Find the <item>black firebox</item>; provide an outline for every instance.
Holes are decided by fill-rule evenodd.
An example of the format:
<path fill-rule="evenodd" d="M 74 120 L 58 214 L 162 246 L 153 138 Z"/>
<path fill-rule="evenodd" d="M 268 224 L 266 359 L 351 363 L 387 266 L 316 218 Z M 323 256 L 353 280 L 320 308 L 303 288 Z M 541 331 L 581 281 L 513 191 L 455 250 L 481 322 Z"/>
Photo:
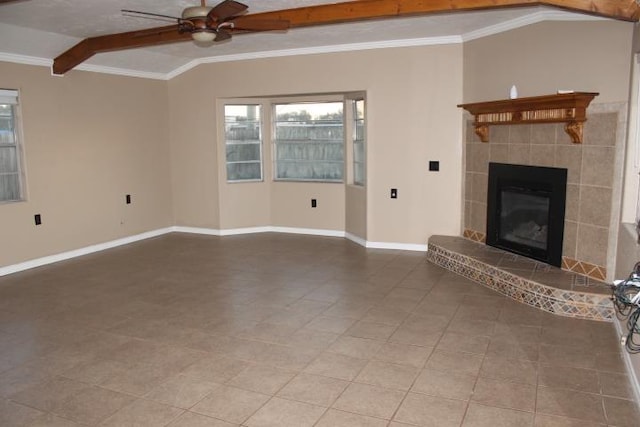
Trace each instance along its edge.
<path fill-rule="evenodd" d="M 560 267 L 562 254 L 566 196 L 567 169 L 496 163 L 489 163 L 489 170 L 487 212 L 487 229 L 486 244 Z"/>

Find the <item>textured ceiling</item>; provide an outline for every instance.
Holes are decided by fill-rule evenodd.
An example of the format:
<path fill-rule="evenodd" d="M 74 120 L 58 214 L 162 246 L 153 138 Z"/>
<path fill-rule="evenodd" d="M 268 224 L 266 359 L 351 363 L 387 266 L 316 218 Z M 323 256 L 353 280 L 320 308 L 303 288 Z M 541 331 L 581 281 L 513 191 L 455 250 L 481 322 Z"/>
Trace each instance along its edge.
<path fill-rule="evenodd" d="M 246 55 L 269 55 L 269 52 L 299 52 L 341 50 L 366 46 L 401 45 L 418 40 L 455 40 L 470 34 L 511 26 L 512 27 L 545 19 L 595 19 L 584 15 L 539 7 L 442 14 L 418 17 L 294 29 L 284 32 L 237 35 L 231 40 L 203 48 L 187 42 L 149 48 L 99 54 L 87 61 L 88 66 L 108 67 L 142 73 L 168 74 L 196 60 L 213 60 Z M 184 8 L 198 4 L 196 0 L 23 0 L 0 5 L 0 57 L 21 56 L 51 60 L 84 38 L 101 35 L 166 25 L 167 21 L 159 21 L 122 15 L 121 8 L 178 16 Z M 331 0 L 243 0 L 251 13 L 336 2 Z"/>

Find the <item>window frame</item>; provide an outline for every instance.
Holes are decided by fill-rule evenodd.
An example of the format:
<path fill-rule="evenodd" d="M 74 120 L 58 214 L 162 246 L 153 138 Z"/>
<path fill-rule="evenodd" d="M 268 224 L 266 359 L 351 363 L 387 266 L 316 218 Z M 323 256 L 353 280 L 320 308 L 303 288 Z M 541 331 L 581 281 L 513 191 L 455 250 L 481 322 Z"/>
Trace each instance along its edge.
<path fill-rule="evenodd" d="M 0 104 L 12 106 L 11 120 L 13 121 L 13 144 L 0 143 L 0 147 L 14 147 L 16 159 L 16 172 L 8 173 L 0 172 L 0 175 L 17 175 L 18 197 L 14 199 L 0 199 L 0 204 L 8 204 L 26 201 L 26 178 L 24 158 L 24 147 L 22 127 L 22 120 L 20 96 L 19 90 L 15 89 L 8 89 L 0 88 Z"/>
<path fill-rule="evenodd" d="M 350 182 L 353 186 L 366 187 L 366 173 L 367 139 L 366 124 L 367 120 L 366 107 L 366 100 L 364 96 L 361 96 L 348 99 L 352 107 L 351 127 L 351 142 L 352 156 L 351 163 L 352 170 Z M 359 163 L 356 159 L 356 142 L 362 142 L 363 159 Z M 357 102 L 363 102 L 363 116 L 360 120 L 357 115 Z M 362 121 L 362 140 L 357 140 L 357 130 L 359 121 Z M 356 173 L 357 169 L 355 165 L 360 164 L 362 169 L 362 177 L 361 181 L 357 180 Z"/>
<path fill-rule="evenodd" d="M 348 127 L 346 116 L 346 102 L 343 96 L 339 97 L 315 96 L 306 96 L 290 98 L 286 97 L 280 98 L 275 98 L 270 100 L 271 126 L 270 133 L 271 137 L 272 159 L 272 178 L 273 182 L 286 182 L 338 184 L 344 184 L 346 181 L 347 151 L 346 142 Z M 342 167 L 341 178 L 336 180 L 326 179 L 283 178 L 278 177 L 278 139 L 276 138 L 277 130 L 277 119 L 276 106 L 281 105 L 306 104 L 328 104 L 330 103 L 338 103 L 342 104 L 342 141 L 340 142 L 342 150 Z M 314 162 L 310 159 L 309 162 Z"/>
<path fill-rule="evenodd" d="M 223 115 L 223 124 L 224 128 L 223 132 L 224 150 L 224 166 L 226 182 L 231 184 L 240 183 L 249 183 L 264 182 L 265 180 L 264 155 L 264 128 L 263 130 L 264 122 L 264 105 L 260 102 L 248 102 L 244 103 L 240 102 L 233 102 L 224 102 L 222 107 Z M 254 106 L 258 107 L 259 111 L 258 127 L 259 131 L 259 143 L 257 144 L 259 149 L 259 161 L 235 161 L 229 162 L 227 159 L 227 148 L 228 144 L 226 134 L 226 127 L 227 123 L 226 108 L 228 106 Z M 259 163 L 260 169 L 260 178 L 238 179 L 229 179 L 228 166 L 230 164 L 241 164 L 239 163 L 250 164 Z M 255 143 L 245 143 L 248 145 L 255 145 Z M 239 146 L 243 144 L 235 144 Z"/>

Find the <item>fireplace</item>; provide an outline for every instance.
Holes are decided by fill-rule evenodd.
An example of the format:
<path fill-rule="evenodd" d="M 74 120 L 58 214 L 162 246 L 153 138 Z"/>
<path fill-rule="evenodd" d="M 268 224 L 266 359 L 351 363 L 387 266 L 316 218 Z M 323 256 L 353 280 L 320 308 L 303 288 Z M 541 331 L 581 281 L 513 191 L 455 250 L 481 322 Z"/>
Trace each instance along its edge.
<path fill-rule="evenodd" d="M 489 163 L 487 214 L 487 227 L 486 244 L 556 266 L 561 267 L 564 228 L 566 193 L 567 169 L 496 163 Z"/>

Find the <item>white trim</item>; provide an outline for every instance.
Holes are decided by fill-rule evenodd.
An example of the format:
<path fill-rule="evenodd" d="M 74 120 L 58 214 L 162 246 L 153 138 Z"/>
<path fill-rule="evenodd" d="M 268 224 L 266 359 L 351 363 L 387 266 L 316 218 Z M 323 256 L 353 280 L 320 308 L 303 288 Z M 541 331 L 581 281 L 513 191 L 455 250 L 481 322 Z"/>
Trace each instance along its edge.
<path fill-rule="evenodd" d="M 586 21 L 607 20 L 605 18 L 587 15 L 582 15 L 555 10 L 543 11 L 536 12 L 520 17 L 473 31 L 466 33 L 461 36 L 464 43 L 465 42 L 493 35 L 508 31 L 529 25 L 545 21 Z"/>
<path fill-rule="evenodd" d="M 81 248 L 53 255 L 43 257 L 3 267 L 0 267 L 0 276 L 2 276 L 61 261 L 77 257 L 123 245 L 146 239 L 159 236 L 173 231 L 173 227 L 168 227 L 118 239 Z"/>
<path fill-rule="evenodd" d="M 345 232 L 345 238 L 357 244 L 366 248 L 367 244 L 366 240 L 362 238 L 351 233 Z"/>
<path fill-rule="evenodd" d="M 366 248 L 381 249 L 401 250 L 412 251 L 427 252 L 427 244 L 407 244 L 403 243 L 383 242 L 373 242 L 367 241 Z"/>
<path fill-rule="evenodd" d="M 53 60 L 45 58 L 36 57 L 24 55 L 14 54 L 4 52 L 0 52 L 0 61 L 22 64 L 31 65 L 50 67 L 53 63 Z"/>
<path fill-rule="evenodd" d="M 219 231 L 221 236 L 228 236 L 248 234 L 261 233 L 269 232 L 273 231 L 272 227 L 265 226 L 261 227 L 249 227 L 230 229 L 223 229 Z"/>
<path fill-rule="evenodd" d="M 458 44 L 463 42 L 462 36 L 453 36 L 431 37 L 421 38 L 357 43 L 334 45 L 267 51 L 216 56 L 212 57 L 198 58 L 166 74 L 165 78 L 169 80 L 201 64 L 240 61 L 258 59 L 329 53 L 356 51 L 386 48 L 391 48 L 421 46 L 449 44 Z"/>
<path fill-rule="evenodd" d="M 61 253 L 6 266 L 0 268 L 0 277 L 6 275 L 38 267 L 120 246 L 174 232 L 219 236 L 231 236 L 235 235 L 263 233 L 267 232 L 345 238 L 366 248 L 404 250 L 426 252 L 428 245 L 378 242 L 369 242 L 362 238 L 340 230 L 271 226 L 238 228 L 232 229 L 216 229 L 181 226 L 172 226 L 138 234 Z"/>
<path fill-rule="evenodd" d="M 640 372 L 635 372 L 633 362 L 632 364 L 631 355 L 623 348 L 623 358 L 625 362 L 626 368 L 634 395 L 636 403 L 640 403 L 640 382 L 639 378 Z M 614 317 L 613 322 L 619 337 L 626 336 L 627 332 L 623 331 L 623 329 L 620 320 Z"/>
<path fill-rule="evenodd" d="M 194 227 L 178 226 L 174 226 L 171 231 L 176 232 L 196 234 L 220 236 L 220 230 L 214 229 Z"/>
<path fill-rule="evenodd" d="M 73 68 L 76 70 L 84 71 L 101 73 L 115 75 L 119 75 L 131 77 L 143 78 L 159 80 L 167 80 L 167 74 L 163 73 L 144 71 L 128 69 L 83 63 Z"/>
<path fill-rule="evenodd" d="M 340 230 L 322 229 L 297 228 L 293 227 L 279 227 L 269 227 L 271 232 L 282 233 L 309 235 L 321 236 L 330 237 L 345 237 L 345 232 Z"/>

